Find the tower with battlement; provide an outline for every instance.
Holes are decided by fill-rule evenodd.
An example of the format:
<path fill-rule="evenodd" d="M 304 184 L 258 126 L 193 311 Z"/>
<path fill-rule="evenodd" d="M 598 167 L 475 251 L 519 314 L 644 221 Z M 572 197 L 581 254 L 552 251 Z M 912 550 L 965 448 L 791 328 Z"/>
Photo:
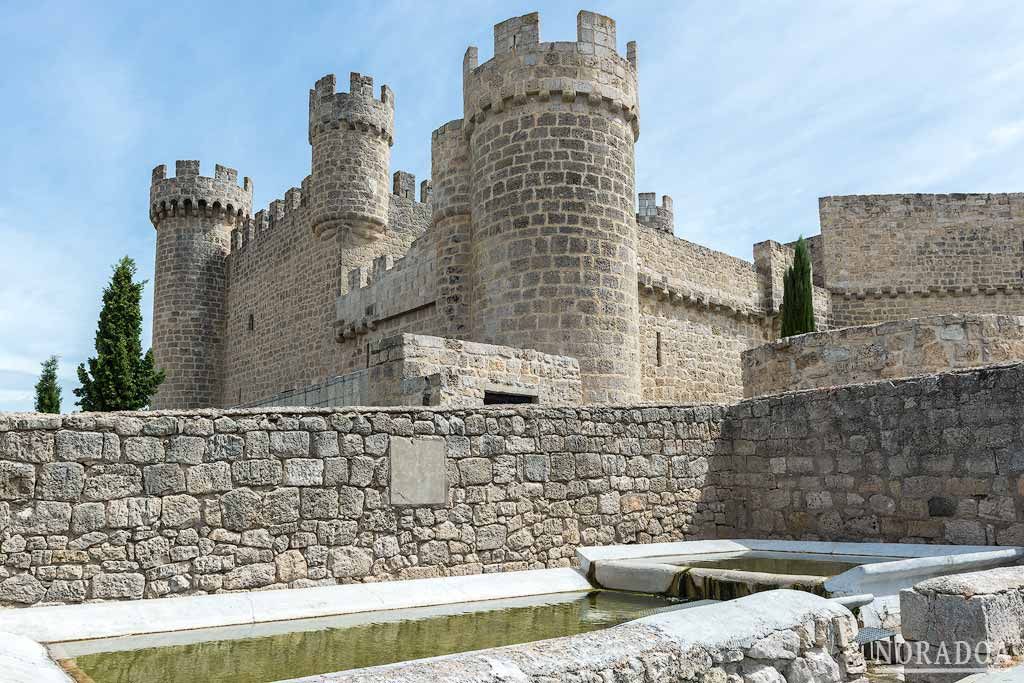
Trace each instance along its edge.
<path fill-rule="evenodd" d="M 217 165 L 213 177 L 201 176 L 199 161 L 176 161 L 175 177 L 168 178 L 166 165 L 157 166 L 153 171 L 150 192 L 150 218 L 157 232 L 153 321 L 153 349 L 156 366 L 166 372 L 166 378 L 153 399 L 153 408 L 198 408 L 220 405 L 223 374 L 223 349 L 226 342 L 227 257 L 231 247 L 231 231 L 250 220 L 253 186 L 247 176 L 239 186 L 237 170 Z"/>
<path fill-rule="evenodd" d="M 469 144 L 474 262 L 472 336 L 482 341 L 576 357 L 579 361 L 585 401 L 602 403 L 637 401 L 640 397 L 637 291 L 637 228 L 634 199 L 634 144 L 639 134 L 636 46 L 630 42 L 627 57 L 617 53 L 615 21 L 585 10 L 578 13 L 576 41 L 541 43 L 538 13 L 513 18 L 494 26 L 494 58 L 478 66 L 476 47 L 468 49 L 464 63 L 464 134 Z"/>
<path fill-rule="evenodd" d="M 388 220 L 390 147 L 393 143 L 394 95 L 387 85 L 381 86 L 379 98 L 375 98 L 372 77 L 353 72 L 350 76 L 349 92 L 336 92 L 336 77 L 332 74 L 321 78 L 310 91 L 308 140 L 312 148 L 311 174 L 307 199 L 310 227 L 317 236 L 326 239 L 340 229 L 348 231 L 353 237 L 371 239 L 384 230 Z"/>
<path fill-rule="evenodd" d="M 352 72 L 347 92 L 339 92 L 334 75 L 323 76 L 309 93 L 310 170 L 303 180 L 251 216 L 252 183 L 220 165 L 212 177 L 200 176 L 198 161 L 179 162 L 173 179 L 162 165 L 154 171 L 150 207 L 157 234 L 153 343 L 157 365 L 168 374 L 152 405 L 159 408 L 252 405 L 353 405 L 375 396 L 386 405 L 412 400 L 427 405 L 536 401 L 553 395 L 539 384 L 576 386 L 558 394 L 596 404 L 729 402 L 743 395 L 740 353 L 778 338 L 784 276 L 793 258 L 793 246 L 769 240 L 754 245 L 752 262 L 676 237 L 692 227 L 667 194 L 635 193 L 635 144 L 639 134 L 638 59 L 634 42 L 618 49 L 615 22 L 603 15 L 581 11 L 574 41 L 543 42 L 536 12 L 495 24 L 493 55 L 482 63 L 474 46 L 463 57 L 463 117 L 440 126 L 431 134 L 431 177 L 418 186 L 412 172 L 389 169 L 395 112 L 392 90 Z M 1015 195 L 896 195 L 823 198 L 820 205 L 821 235 L 809 238 L 815 272 L 813 302 L 818 329 L 944 313 L 1024 313 L 1024 199 Z M 381 385 L 401 387 L 393 397 L 365 384 L 401 365 L 402 370 Z"/>

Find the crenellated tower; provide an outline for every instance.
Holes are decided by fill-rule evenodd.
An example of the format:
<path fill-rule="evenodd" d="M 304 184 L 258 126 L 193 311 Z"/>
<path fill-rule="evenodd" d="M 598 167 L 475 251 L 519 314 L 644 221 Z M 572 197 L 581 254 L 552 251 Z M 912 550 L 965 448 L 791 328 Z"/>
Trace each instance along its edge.
<path fill-rule="evenodd" d="M 252 182 L 247 176 L 239 187 L 237 170 L 217 165 L 213 177 L 201 177 L 199 161 L 176 161 L 175 177 L 167 178 L 167 165 L 159 165 L 153 170 L 150 194 L 150 218 L 157 231 L 154 292 L 153 349 L 157 367 L 166 372 L 166 378 L 153 399 L 152 408 L 200 408 L 222 405 L 223 348 L 226 332 L 226 259 L 230 250 L 232 229 L 249 221 L 252 201 Z"/>
<path fill-rule="evenodd" d="M 474 259 L 472 339 L 577 357 L 580 364 L 586 403 L 634 402 L 640 399 L 639 322 L 637 275 L 637 224 L 634 206 L 634 145 L 639 133 L 636 46 L 630 42 L 625 58 L 617 52 L 614 20 L 588 11 L 577 16 L 576 41 L 540 43 L 539 17 L 536 13 L 510 19 L 494 26 L 494 58 L 478 66 L 476 47 L 468 48 L 464 62 L 464 135 L 469 145 Z M 441 192 L 435 169 L 435 198 Z"/>
<path fill-rule="evenodd" d="M 444 323 L 444 336 L 465 338 L 468 328 L 472 267 L 472 235 L 470 202 L 471 182 L 470 152 L 464 132 L 463 120 L 449 121 L 432 133 L 431 203 L 433 227 L 437 236 L 438 302 Z"/>
<path fill-rule="evenodd" d="M 381 233 L 387 224 L 391 186 L 389 180 L 390 148 L 393 142 L 394 96 L 388 85 L 381 86 L 379 99 L 374 98 L 372 77 L 351 73 L 349 92 L 336 92 L 336 80 L 333 74 L 321 78 L 309 94 L 309 121 L 308 138 L 312 148 L 312 168 L 308 191 L 305 184 L 303 189 L 312 231 L 324 240 L 341 228 L 348 230 L 355 239 L 372 239 Z"/>

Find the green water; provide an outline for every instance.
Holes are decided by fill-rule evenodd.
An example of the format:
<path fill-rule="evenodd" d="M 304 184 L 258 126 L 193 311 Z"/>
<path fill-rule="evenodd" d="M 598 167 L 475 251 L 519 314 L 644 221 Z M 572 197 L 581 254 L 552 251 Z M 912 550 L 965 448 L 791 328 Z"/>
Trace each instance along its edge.
<path fill-rule="evenodd" d="M 475 603 L 459 613 L 438 615 L 427 609 L 403 611 L 401 620 L 384 612 L 379 613 L 381 621 L 305 632 L 302 622 L 294 622 L 296 631 L 264 637 L 199 642 L 190 644 L 81 655 L 61 663 L 81 683 L 188 683 L 202 682 L 260 683 L 577 634 L 602 629 L 680 605 L 675 601 L 656 596 L 600 591 L 579 594 L 542 596 L 525 600 Z"/>
<path fill-rule="evenodd" d="M 694 568 L 710 568 L 730 570 L 737 570 L 775 574 L 830 577 L 840 574 L 861 564 L 835 561 L 787 558 L 744 556 L 734 558 L 687 561 L 680 562 L 684 566 Z"/>

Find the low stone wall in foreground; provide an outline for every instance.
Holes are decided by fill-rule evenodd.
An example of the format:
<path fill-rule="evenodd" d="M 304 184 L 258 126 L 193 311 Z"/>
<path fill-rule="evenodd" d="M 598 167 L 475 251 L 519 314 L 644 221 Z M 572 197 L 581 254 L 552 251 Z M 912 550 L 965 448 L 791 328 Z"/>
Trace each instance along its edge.
<path fill-rule="evenodd" d="M 709 459 L 721 430 L 724 408 L 573 409 L 537 408 L 435 411 L 402 409 L 255 411 L 46 415 L 0 415 L 0 605 L 24 605 L 353 582 L 569 566 L 577 546 L 687 539 L 712 526 L 717 503 L 704 487 Z"/>
<path fill-rule="evenodd" d="M 745 351 L 742 355 L 744 396 L 749 397 L 797 390 L 836 386 L 915 376 L 1024 359 L 1024 317 L 1004 315 L 981 315 L 961 314 L 916 318 L 794 336 Z"/>

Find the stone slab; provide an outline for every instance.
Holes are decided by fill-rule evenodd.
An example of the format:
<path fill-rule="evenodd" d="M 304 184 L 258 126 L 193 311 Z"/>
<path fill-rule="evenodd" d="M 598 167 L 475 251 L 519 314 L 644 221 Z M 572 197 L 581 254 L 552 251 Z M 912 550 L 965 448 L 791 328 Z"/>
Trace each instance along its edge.
<path fill-rule="evenodd" d="M 392 506 L 402 506 L 444 505 L 447 499 L 446 442 L 441 439 L 413 439 L 394 436 L 389 442 L 391 486 L 390 491 Z"/>

